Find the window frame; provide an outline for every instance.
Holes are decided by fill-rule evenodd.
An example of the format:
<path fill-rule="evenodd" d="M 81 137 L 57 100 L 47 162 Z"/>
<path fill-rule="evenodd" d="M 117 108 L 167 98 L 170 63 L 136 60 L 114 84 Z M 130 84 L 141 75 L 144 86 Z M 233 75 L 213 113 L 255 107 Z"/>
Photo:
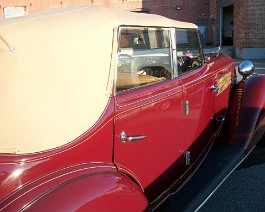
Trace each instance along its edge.
<path fill-rule="evenodd" d="M 177 29 L 175 28 L 170 27 L 148 26 L 134 26 L 122 25 L 118 27 L 117 32 L 117 42 L 116 57 L 114 73 L 114 95 L 116 96 L 120 94 L 126 93 L 143 88 L 156 84 L 160 84 L 167 81 L 174 79 L 175 77 L 176 72 L 177 68 L 176 57 L 175 59 L 174 54 L 176 54 L 176 47 L 172 44 L 174 44 L 176 39 L 173 35 L 175 34 L 173 32 Z M 123 29 L 136 30 L 134 29 L 145 31 L 143 30 L 156 29 L 164 29 L 168 30 L 169 42 L 168 48 L 169 50 L 170 66 L 172 71 L 171 75 L 171 79 L 149 83 L 148 84 L 137 87 L 126 89 L 121 91 L 117 91 L 118 69 L 118 63 L 120 52 L 120 47 L 121 33 Z"/>
<path fill-rule="evenodd" d="M 205 57 L 201 43 L 198 31 L 198 29 L 188 28 L 174 28 L 175 30 L 175 34 L 176 50 L 176 62 L 177 74 L 175 75 L 176 77 L 183 76 L 187 74 L 197 70 L 198 68 L 202 67 L 205 63 Z M 178 49 L 178 45 L 177 47 L 178 42 L 177 37 L 177 30 L 190 30 L 195 32 L 196 34 L 197 41 L 198 47 L 198 55 L 200 55 L 201 59 L 201 65 L 197 67 L 186 72 L 180 74 L 180 72 L 178 68 L 178 63 L 177 59 L 178 53 L 177 55 Z"/>

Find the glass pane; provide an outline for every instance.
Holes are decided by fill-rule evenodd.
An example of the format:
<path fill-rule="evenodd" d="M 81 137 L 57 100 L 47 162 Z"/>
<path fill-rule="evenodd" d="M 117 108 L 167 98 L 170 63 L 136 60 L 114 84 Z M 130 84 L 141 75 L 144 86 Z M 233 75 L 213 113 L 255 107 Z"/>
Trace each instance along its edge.
<path fill-rule="evenodd" d="M 172 72 L 171 63 L 170 38 L 169 29 L 153 28 L 134 28 L 122 28 L 120 31 L 120 36 L 118 56 L 117 78 L 116 89 L 118 92 L 151 84 L 169 79 L 171 79 Z"/>
<path fill-rule="evenodd" d="M 198 34 L 196 29 L 176 29 L 176 33 L 177 53 L 178 75 L 181 75 L 188 72 L 196 69 L 202 65 L 203 63 L 203 57 L 201 53 L 200 42 L 199 44 Z"/>

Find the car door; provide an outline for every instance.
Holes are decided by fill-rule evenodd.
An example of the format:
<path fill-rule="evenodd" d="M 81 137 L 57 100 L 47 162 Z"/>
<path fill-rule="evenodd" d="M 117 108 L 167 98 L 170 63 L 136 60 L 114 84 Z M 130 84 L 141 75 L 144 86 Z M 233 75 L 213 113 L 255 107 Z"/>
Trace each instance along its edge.
<path fill-rule="evenodd" d="M 215 104 L 216 124 L 216 130 L 218 134 L 220 130 L 223 122 L 225 121 L 226 117 L 226 110 L 227 110 L 230 91 L 232 84 L 232 78 L 235 76 L 233 68 L 233 62 L 230 58 L 230 65 L 228 62 L 229 62 L 229 58 L 224 59 L 218 58 L 218 60 L 213 61 L 215 64 L 215 66 L 219 66 L 218 72 L 215 75 L 215 82 L 213 86 L 214 91 L 215 95 Z M 220 61 L 226 61 L 228 65 L 224 66 L 222 65 Z"/>
<path fill-rule="evenodd" d="M 114 121 L 115 126 L 114 135 L 114 161 L 120 171 L 125 172 L 134 177 L 142 186 L 149 201 L 152 202 L 164 191 L 182 175 L 187 168 L 185 162 L 184 156 L 186 147 L 182 133 L 182 87 L 178 78 L 173 78 L 173 70 L 171 58 L 172 52 L 170 38 L 170 29 L 152 28 L 145 29 L 128 27 L 124 27 L 119 30 L 121 42 L 123 40 L 122 36 L 130 37 L 131 34 L 144 38 L 139 47 L 137 42 L 132 41 L 129 45 L 127 43 L 124 51 L 122 43 L 119 44 L 118 55 L 119 60 L 117 70 L 116 93 L 115 97 L 116 103 L 115 107 L 116 111 Z M 137 52 L 138 48 L 141 48 L 141 52 L 151 56 L 156 59 L 151 64 L 145 61 L 145 57 L 134 59 L 134 52 Z M 141 67 L 140 71 L 134 67 Z M 127 54 L 131 51 L 131 55 Z"/>
<path fill-rule="evenodd" d="M 213 91 L 212 86 L 215 82 L 215 76 L 213 72 L 206 63 L 205 64 L 196 29 L 176 29 L 177 56 L 178 60 L 177 59 L 179 74 L 178 78 L 181 80 L 181 84 L 183 87 L 183 102 L 184 106 L 183 119 L 183 134 L 189 155 L 190 159 L 190 164 L 199 163 L 205 155 L 209 148 L 214 135 L 215 99 L 215 94 Z"/>

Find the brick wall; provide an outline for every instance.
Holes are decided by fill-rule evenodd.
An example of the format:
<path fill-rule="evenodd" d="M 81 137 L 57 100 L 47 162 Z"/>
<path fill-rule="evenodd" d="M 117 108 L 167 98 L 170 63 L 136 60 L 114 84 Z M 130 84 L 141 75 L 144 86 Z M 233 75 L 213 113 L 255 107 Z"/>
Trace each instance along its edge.
<path fill-rule="evenodd" d="M 265 48 L 265 9 L 264 0 L 258 0 L 254 1 L 250 0 L 235 0 L 234 7 L 234 42 L 236 47 L 241 48 Z"/>
<path fill-rule="evenodd" d="M 3 8 L 14 6 L 22 6 L 27 8 L 28 14 L 30 14 L 52 9 L 77 5 L 94 5 L 92 4 L 103 5 L 109 7 L 120 8 L 126 10 L 144 9 L 152 13 L 162 15 L 169 18 L 177 20 L 191 22 L 196 24 L 200 20 L 205 20 L 209 21 L 208 28 L 208 35 L 209 43 L 213 43 L 215 46 L 219 45 L 220 18 L 220 6 L 227 6 L 225 5 L 220 5 L 220 0 L 142 0 L 33 0 L 0 0 L 0 18 L 4 18 Z M 234 3 L 234 45 L 239 48 L 265 48 L 265 11 L 264 0 L 222 0 L 222 3 L 230 4 Z"/>
<path fill-rule="evenodd" d="M 153 13 L 161 15 L 177 20 L 191 22 L 196 23 L 197 19 L 201 19 L 205 18 L 208 19 L 209 13 L 209 8 L 207 0 L 160 0 L 7 0 L 3 1 L 0 0 L 0 8 L 2 11 L 0 14 L 0 18 L 4 18 L 3 11 L 3 7 L 20 6 L 26 6 L 29 14 L 57 8 L 78 5 L 90 5 L 94 4 L 103 5 L 109 7 L 120 8 L 126 10 L 131 10 L 143 8 Z M 179 8 L 179 10 L 176 9 Z"/>
<path fill-rule="evenodd" d="M 208 3 L 210 3 L 210 9 L 209 7 L 210 13 L 210 22 L 209 39 L 210 37 L 209 42 L 211 43 L 215 46 L 221 45 L 219 43 L 219 34 L 220 28 L 219 11 L 219 1 L 217 0 L 212 0 Z"/>
<path fill-rule="evenodd" d="M 236 47 L 241 48 L 246 47 L 246 37 L 247 31 L 246 27 L 248 15 L 247 14 L 247 1 L 249 0 L 235 0 L 234 5 L 234 44 Z"/>
<path fill-rule="evenodd" d="M 246 38 L 245 42 L 246 42 L 244 47 L 259 48 L 265 48 L 265 9 L 264 0 L 259 0 L 251 1 L 253 0 L 248 0 L 246 5 L 247 7 L 247 17 L 246 24 L 245 29 L 246 27 Z"/>
<path fill-rule="evenodd" d="M 143 7 L 151 8 L 150 9 L 151 13 L 159 14 L 172 19 L 177 20 L 189 22 L 196 23 L 198 19 L 208 19 L 209 15 L 209 6 L 207 2 L 208 1 L 202 0 L 177 0 L 173 1 L 159 0 L 154 0 L 147 2 L 143 1 Z"/>
<path fill-rule="evenodd" d="M 220 21 L 220 6 L 226 6 L 233 3 L 234 15 L 234 29 L 233 33 L 234 37 L 234 46 L 238 48 L 265 48 L 265 9 L 264 0 L 254 0 L 256 1 L 248 0 L 235 0 L 231 1 L 231 0 L 222 1 L 222 5 L 219 6 L 220 0 L 211 0 L 210 3 L 210 21 L 212 26 L 209 34 L 213 33 L 212 38 L 213 38 L 213 42 L 216 46 L 219 45 Z"/>
<path fill-rule="evenodd" d="M 20 6 L 27 7 L 28 14 L 30 14 L 58 8 L 72 6 L 79 5 L 77 6 L 86 5 L 91 5 L 95 3 L 98 4 L 107 6 L 111 5 L 109 0 L 4 0 L 6 1 L 1 0 L 0 3 L 0 10 L 1 8 L 0 18 L 4 18 L 3 8 L 8 7 L 14 7 Z"/>

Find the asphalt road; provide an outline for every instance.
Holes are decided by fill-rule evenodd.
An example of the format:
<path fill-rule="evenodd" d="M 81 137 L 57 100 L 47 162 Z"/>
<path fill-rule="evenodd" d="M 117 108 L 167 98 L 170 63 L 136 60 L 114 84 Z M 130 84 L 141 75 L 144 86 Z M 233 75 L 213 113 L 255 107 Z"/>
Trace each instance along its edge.
<path fill-rule="evenodd" d="M 199 211 L 202 212 L 219 211 L 219 212 L 223 211 L 227 212 L 240 211 L 265 211 L 265 144 L 261 145 L 258 145 L 249 156 L 232 174 L 224 183 L 213 195 Z"/>
<path fill-rule="evenodd" d="M 240 165 L 224 183 L 213 195 L 207 202 L 199 211 L 201 212 L 216 211 L 223 211 L 227 212 L 240 211 L 265 211 L 265 137 L 262 137 L 263 143 L 256 146 L 256 147 L 246 160 Z M 255 72 L 265 74 L 265 60 L 251 60 L 255 66 Z M 238 66 L 243 60 L 235 59 L 236 66 Z"/>

